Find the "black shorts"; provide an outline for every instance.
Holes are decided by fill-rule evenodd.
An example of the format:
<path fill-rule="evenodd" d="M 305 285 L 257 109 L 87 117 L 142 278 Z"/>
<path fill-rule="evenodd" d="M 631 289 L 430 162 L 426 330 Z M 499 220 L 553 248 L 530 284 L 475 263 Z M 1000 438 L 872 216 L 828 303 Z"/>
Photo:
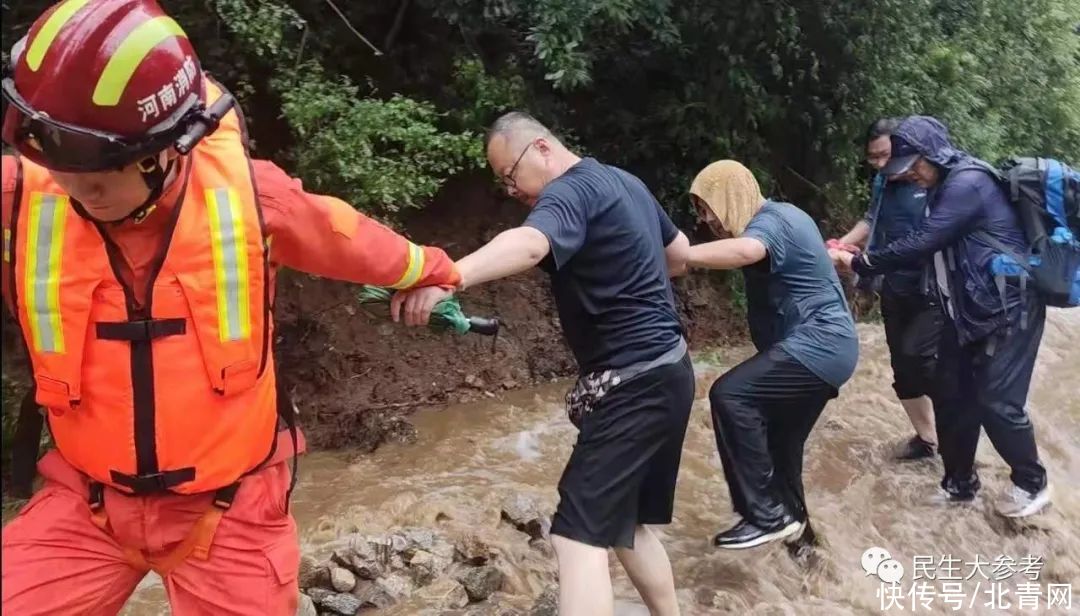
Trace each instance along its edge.
<path fill-rule="evenodd" d="M 945 316 L 940 306 L 920 294 L 910 295 L 899 295 L 886 290 L 881 293 L 881 307 L 887 344 L 890 351 L 890 360 L 894 375 L 893 387 L 899 399 L 906 400 L 934 394 L 933 388 L 937 378 L 937 352 Z"/>
<path fill-rule="evenodd" d="M 647 371 L 616 387 L 606 394 L 595 409 L 583 418 L 578 438 L 558 486 L 560 497 L 550 533 L 593 546 L 632 548 L 636 525 L 644 524 L 667 524 L 671 522 L 676 484 L 683 443 L 695 394 L 695 377 L 688 353 L 681 361 Z"/>

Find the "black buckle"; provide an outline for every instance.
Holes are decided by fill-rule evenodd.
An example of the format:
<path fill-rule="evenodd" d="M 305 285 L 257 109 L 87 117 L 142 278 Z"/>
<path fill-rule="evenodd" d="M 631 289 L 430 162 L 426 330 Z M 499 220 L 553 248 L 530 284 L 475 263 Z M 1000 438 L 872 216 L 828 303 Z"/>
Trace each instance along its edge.
<path fill-rule="evenodd" d="M 148 156 L 136 162 L 137 169 L 142 173 L 146 174 L 155 172 L 156 170 L 160 168 L 157 158 Z"/>
<path fill-rule="evenodd" d="M 241 482 L 239 480 L 231 484 L 215 491 L 212 504 L 218 508 L 227 511 L 232 505 Z"/>
<path fill-rule="evenodd" d="M 98 511 L 104 504 L 104 484 L 96 481 L 91 481 L 89 485 L 89 506 L 92 511 Z"/>
<path fill-rule="evenodd" d="M 130 489 L 134 495 L 145 495 L 165 492 L 178 485 L 194 480 L 196 475 L 194 466 L 180 469 L 137 476 L 124 474 L 114 470 L 111 473 L 112 480 L 116 484 Z"/>
<path fill-rule="evenodd" d="M 98 339 L 135 342 L 140 341 L 149 341 L 157 338 L 186 334 L 186 320 L 182 318 L 171 318 L 169 319 L 160 319 L 138 320 L 119 322 L 97 322 L 95 326 Z"/>

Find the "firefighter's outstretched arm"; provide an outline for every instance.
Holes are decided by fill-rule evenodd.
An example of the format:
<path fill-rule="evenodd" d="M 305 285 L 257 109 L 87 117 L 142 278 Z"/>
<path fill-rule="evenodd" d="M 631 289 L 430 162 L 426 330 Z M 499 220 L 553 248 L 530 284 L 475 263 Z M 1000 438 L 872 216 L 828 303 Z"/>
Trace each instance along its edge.
<path fill-rule="evenodd" d="M 401 289 L 433 285 L 455 287 L 461 278 L 452 261 L 442 249 L 418 245 L 381 223 L 360 213 L 347 203 L 334 197 L 311 194 L 302 190 L 299 181 L 288 178 L 282 170 L 264 161 L 255 161 L 261 203 L 271 244 L 270 253 L 272 261 L 283 266 L 323 277 Z"/>

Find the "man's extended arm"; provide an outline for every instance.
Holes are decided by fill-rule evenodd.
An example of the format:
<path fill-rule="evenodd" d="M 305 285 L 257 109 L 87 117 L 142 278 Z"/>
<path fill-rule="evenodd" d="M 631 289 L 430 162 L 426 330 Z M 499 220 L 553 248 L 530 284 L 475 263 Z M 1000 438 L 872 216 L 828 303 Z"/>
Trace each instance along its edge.
<path fill-rule="evenodd" d="M 688 263 L 691 267 L 724 270 L 737 269 L 763 260 L 768 254 L 765 244 L 756 238 L 748 237 L 718 240 L 708 243 L 690 246 Z"/>
<path fill-rule="evenodd" d="M 856 223 L 850 231 L 838 240 L 839 243 L 857 246 L 864 246 L 869 237 L 871 224 L 864 219 Z"/>
<path fill-rule="evenodd" d="M 541 232 L 531 227 L 521 226 L 502 232 L 481 248 L 458 261 L 456 265 L 462 279 L 461 285 L 462 289 L 527 271 L 541 262 L 550 253 L 550 245 L 546 236 Z"/>
<path fill-rule="evenodd" d="M 854 259 L 853 270 L 862 276 L 878 274 L 896 270 L 922 261 L 957 241 L 960 237 L 974 230 L 982 213 L 981 198 L 976 187 L 968 182 L 942 187 L 943 193 L 928 217 L 924 219 L 920 226 L 905 237 L 897 240 L 884 247 L 870 251 Z"/>

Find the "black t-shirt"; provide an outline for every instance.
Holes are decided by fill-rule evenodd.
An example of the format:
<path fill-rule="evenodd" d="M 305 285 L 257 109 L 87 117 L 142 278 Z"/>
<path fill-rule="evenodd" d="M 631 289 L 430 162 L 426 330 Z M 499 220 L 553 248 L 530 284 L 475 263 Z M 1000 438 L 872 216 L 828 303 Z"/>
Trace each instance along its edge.
<path fill-rule="evenodd" d="M 524 224 L 543 232 L 549 240 L 552 252 L 540 265 L 550 276 L 564 334 L 582 373 L 652 360 L 673 348 L 682 338 L 682 330 L 674 305 L 664 248 L 677 237 L 678 230 L 641 180 L 628 173 L 587 157 L 547 186 Z"/>

